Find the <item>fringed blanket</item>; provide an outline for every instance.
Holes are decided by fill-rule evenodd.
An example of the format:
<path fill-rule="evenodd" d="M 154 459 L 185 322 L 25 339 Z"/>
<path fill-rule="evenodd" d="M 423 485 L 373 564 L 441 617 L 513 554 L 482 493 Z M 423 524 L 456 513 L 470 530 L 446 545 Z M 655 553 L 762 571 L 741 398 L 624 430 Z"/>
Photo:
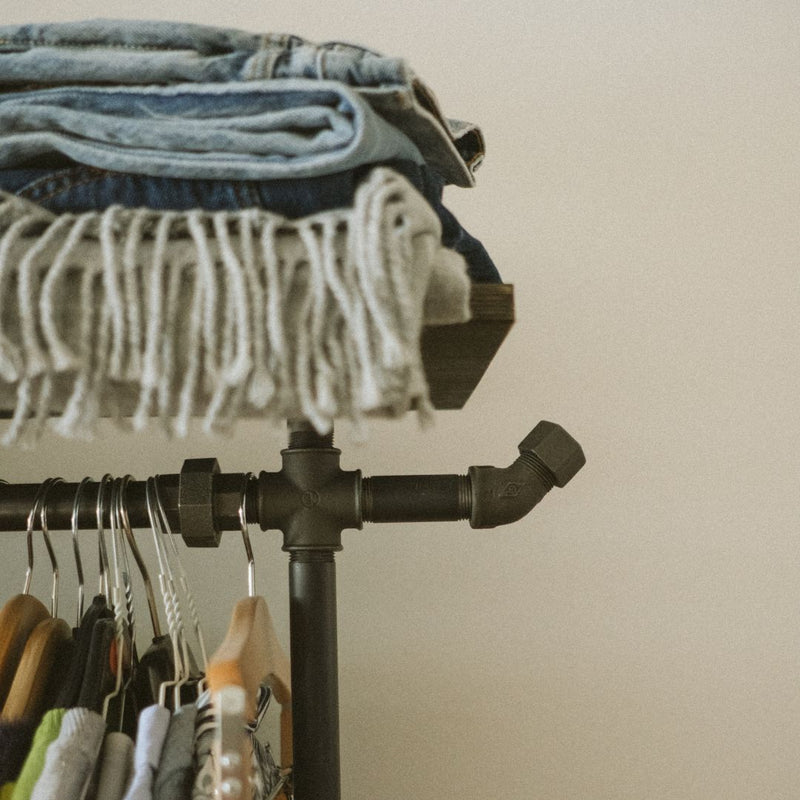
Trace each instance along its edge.
<path fill-rule="evenodd" d="M 440 224 L 434 211 L 405 179 L 386 168 L 376 168 L 358 189 L 353 205 L 292 221 L 257 208 L 232 212 L 175 212 L 112 207 L 102 212 L 57 215 L 0 192 L 0 394 L 14 410 L 3 443 L 15 442 L 25 431 L 36 434 L 51 416 L 56 430 L 66 436 L 89 436 L 99 416 L 131 417 L 134 428 L 142 429 L 153 415 L 161 418 L 169 432 L 185 436 L 191 416 L 203 416 L 205 430 L 225 430 L 241 414 L 309 420 L 322 433 L 340 416 L 359 421 L 370 413 L 400 414 L 413 407 L 430 410 L 418 343 L 423 323 L 461 323 L 469 318 L 469 283 L 463 258 L 440 245 Z"/>

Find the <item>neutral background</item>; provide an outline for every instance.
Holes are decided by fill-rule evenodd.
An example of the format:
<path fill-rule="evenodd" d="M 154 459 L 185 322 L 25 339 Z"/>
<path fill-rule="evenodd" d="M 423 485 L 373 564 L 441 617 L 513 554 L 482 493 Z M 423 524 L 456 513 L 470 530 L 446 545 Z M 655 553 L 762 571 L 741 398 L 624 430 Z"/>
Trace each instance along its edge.
<path fill-rule="evenodd" d="M 795 0 L 698 2 L 544 0 L 380 3 L 270 0 L 265 2 L 41 0 L 3 5 L 6 23 L 111 16 L 163 17 L 362 43 L 388 54 L 404 56 L 435 90 L 447 114 L 482 124 L 489 150 L 475 190 L 450 189 L 445 201 L 494 256 L 506 281 L 516 285 L 519 321 L 465 410 L 438 414 L 434 429 L 420 432 L 414 419 L 373 424 L 369 444 L 358 446 L 345 426 L 338 431 L 344 466 L 371 474 L 464 471 L 469 464 L 509 464 L 523 435 L 542 417 L 562 423 L 583 444 L 589 464 L 565 490 L 555 491 L 525 521 L 488 533 L 463 525 L 379 526 L 345 534 L 345 551 L 338 557 L 343 791 L 346 800 L 412 797 L 589 800 L 796 798 L 800 781 L 800 516 L 799 325 L 800 185 L 800 11 Z M 233 440 L 168 441 L 159 434 L 132 437 L 109 430 L 93 444 L 70 444 L 48 437 L 33 451 L 0 451 L 1 476 L 13 481 L 178 471 L 184 457 L 216 455 L 228 471 L 276 469 L 284 431 L 243 423 Z M 232 534 L 219 552 L 186 555 L 212 644 L 220 640 L 232 605 L 247 589 L 241 544 Z M 277 533 L 255 535 L 259 581 L 287 644 L 286 562 Z M 4 596 L 17 592 L 25 567 L 21 537 L 8 534 L 0 571 Z M 69 609 L 74 587 L 67 579 L 61 601 Z M 62 537 L 59 551 L 68 574 L 69 544 Z M 48 578 L 42 566 L 35 577 L 44 593 Z"/>

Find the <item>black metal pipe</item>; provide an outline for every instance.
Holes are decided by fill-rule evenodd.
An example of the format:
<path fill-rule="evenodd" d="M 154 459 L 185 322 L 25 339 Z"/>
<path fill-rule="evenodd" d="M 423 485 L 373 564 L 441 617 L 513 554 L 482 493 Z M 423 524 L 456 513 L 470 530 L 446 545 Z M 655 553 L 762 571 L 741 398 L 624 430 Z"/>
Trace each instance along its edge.
<path fill-rule="evenodd" d="M 294 767 L 293 774 L 295 800 L 340 800 L 338 661 L 335 564 L 333 550 L 303 550 L 290 553 L 289 575 L 290 597 L 290 646 L 293 694 L 292 698 Z"/>
<path fill-rule="evenodd" d="M 363 520 L 369 522 L 398 522 L 451 521 L 469 519 L 471 513 L 472 497 L 471 485 L 468 476 L 452 475 L 420 475 L 416 476 L 382 476 L 362 479 L 362 500 Z"/>
<path fill-rule="evenodd" d="M 220 530 L 240 530 L 238 514 L 244 477 L 243 473 L 227 473 L 214 476 L 213 495 L 208 501 L 213 504 L 215 521 Z M 21 483 L 12 484 L 0 483 L 0 531 L 23 531 L 40 485 Z M 53 485 L 47 495 L 47 526 L 54 531 L 70 529 L 78 482 L 62 482 Z M 173 533 L 181 532 L 181 520 L 179 506 L 179 474 L 164 474 L 157 477 L 159 494 Z M 145 493 L 146 481 L 131 480 L 127 485 L 125 497 L 130 523 L 133 528 L 146 528 L 150 526 Z M 99 481 L 88 481 L 81 492 L 77 526 L 83 530 L 97 528 L 96 512 Z M 258 488 L 254 479 L 248 483 L 246 505 L 248 520 L 257 520 Z M 107 489 L 104 513 L 104 527 L 110 527 L 110 505 Z M 39 523 L 37 519 L 34 526 L 38 529 Z"/>

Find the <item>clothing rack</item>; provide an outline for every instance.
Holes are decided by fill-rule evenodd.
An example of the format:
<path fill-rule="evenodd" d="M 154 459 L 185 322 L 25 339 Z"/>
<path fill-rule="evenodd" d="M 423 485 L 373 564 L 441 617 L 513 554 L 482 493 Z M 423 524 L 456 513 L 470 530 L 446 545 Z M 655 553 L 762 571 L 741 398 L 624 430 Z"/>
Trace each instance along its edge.
<path fill-rule="evenodd" d="M 340 449 L 333 447 L 333 435 L 320 436 L 307 423 L 290 423 L 289 446 L 282 451 L 283 466 L 279 472 L 263 472 L 246 480 L 245 501 L 247 520 L 263 529 L 279 529 L 284 535 L 283 549 L 289 553 L 290 629 L 294 732 L 294 796 L 296 800 L 339 800 L 340 794 L 338 682 L 335 552 L 342 550 L 341 531 L 347 528 L 362 529 L 364 522 L 410 522 L 468 520 L 472 528 L 490 528 L 522 518 L 554 486 L 563 487 L 586 462 L 580 446 L 561 426 L 543 421 L 519 444 L 520 456 L 508 468 L 470 467 L 466 475 L 435 475 L 362 477 L 360 470 L 344 471 L 339 466 Z M 185 461 L 180 473 L 157 476 L 159 493 L 173 533 L 180 533 L 189 547 L 217 547 L 223 531 L 240 530 L 239 510 L 242 502 L 243 473 L 222 473 L 216 459 L 194 459 Z M 0 531 L 23 531 L 40 485 L 0 483 Z M 51 530 L 70 529 L 78 483 L 59 482 L 51 485 L 47 499 L 48 526 Z M 144 481 L 130 480 L 126 486 L 125 504 L 132 528 L 149 526 Z M 95 508 L 81 507 L 77 519 L 78 527 L 96 528 Z M 86 493 L 98 492 L 99 483 L 85 483 Z"/>
<path fill-rule="evenodd" d="M 289 446 L 282 451 L 282 470 L 248 477 L 243 473 L 222 473 L 215 458 L 185 460 L 180 473 L 157 475 L 158 493 L 172 532 L 181 535 L 189 547 L 217 547 L 223 531 L 239 531 L 243 491 L 247 522 L 284 533 L 283 549 L 289 554 L 290 634 L 293 728 L 293 800 L 340 800 L 337 616 L 335 553 L 342 549 L 341 532 L 348 528 L 361 529 L 365 523 L 433 522 L 467 520 L 474 529 L 490 528 L 522 519 L 554 486 L 563 487 L 586 462 L 580 444 L 559 425 L 542 420 L 519 444 L 520 455 L 509 467 L 471 466 L 465 474 L 362 477 L 360 470 L 345 471 L 340 468 L 340 451 L 333 446 L 333 434 L 319 435 L 307 422 L 289 422 Z M 514 321 L 513 287 L 506 285 L 473 285 L 469 323 L 424 327 L 421 348 L 433 406 L 438 409 L 461 409 L 481 378 Z M 41 484 L 0 483 L 0 532 L 24 532 Z M 78 483 L 55 482 L 47 490 L 47 517 L 49 530 L 70 530 Z M 132 528 L 149 527 L 145 481 L 132 479 L 125 483 L 125 505 Z M 77 517 L 78 528 L 96 529 L 96 508 L 81 504 Z M 87 496 L 98 491 L 99 481 L 83 484 Z M 110 526 L 110 505 L 104 523 Z"/>

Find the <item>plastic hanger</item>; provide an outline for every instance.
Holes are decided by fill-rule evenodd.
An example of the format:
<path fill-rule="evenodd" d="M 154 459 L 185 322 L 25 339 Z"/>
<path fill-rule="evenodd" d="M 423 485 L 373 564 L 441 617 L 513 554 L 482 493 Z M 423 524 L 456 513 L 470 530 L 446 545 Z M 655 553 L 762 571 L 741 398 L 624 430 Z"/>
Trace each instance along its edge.
<path fill-rule="evenodd" d="M 27 640 L 37 624 L 51 615 L 44 604 L 30 593 L 30 588 L 33 565 L 33 526 L 43 497 L 50 482 L 46 481 L 39 487 L 27 520 L 27 540 L 28 562 L 23 592 L 9 599 L 0 610 L 0 709 L 6 700 Z"/>
<path fill-rule="evenodd" d="M 42 493 L 40 513 L 41 529 L 53 570 L 53 583 L 50 615 L 38 623 L 28 638 L 3 707 L 2 718 L 6 720 L 18 720 L 26 718 L 39 718 L 53 700 L 55 690 L 54 681 L 63 662 L 63 657 L 72 637 L 72 629 L 65 620 L 58 618 L 58 563 L 50 541 L 47 523 L 47 510 L 46 495 L 50 488 L 62 479 L 56 478 L 50 480 Z"/>
<path fill-rule="evenodd" d="M 252 800 L 251 774 L 252 751 L 245 725 L 256 717 L 260 687 L 265 683 L 281 705 L 281 763 L 284 769 L 292 765 L 291 677 L 289 661 L 278 639 L 266 601 L 263 597 L 255 595 L 254 565 L 245 512 L 246 487 L 250 477 L 249 473 L 245 478 L 239 512 L 242 534 L 248 558 L 248 578 L 249 596 L 236 603 L 225 639 L 209 660 L 207 682 L 218 711 L 216 797 Z"/>

